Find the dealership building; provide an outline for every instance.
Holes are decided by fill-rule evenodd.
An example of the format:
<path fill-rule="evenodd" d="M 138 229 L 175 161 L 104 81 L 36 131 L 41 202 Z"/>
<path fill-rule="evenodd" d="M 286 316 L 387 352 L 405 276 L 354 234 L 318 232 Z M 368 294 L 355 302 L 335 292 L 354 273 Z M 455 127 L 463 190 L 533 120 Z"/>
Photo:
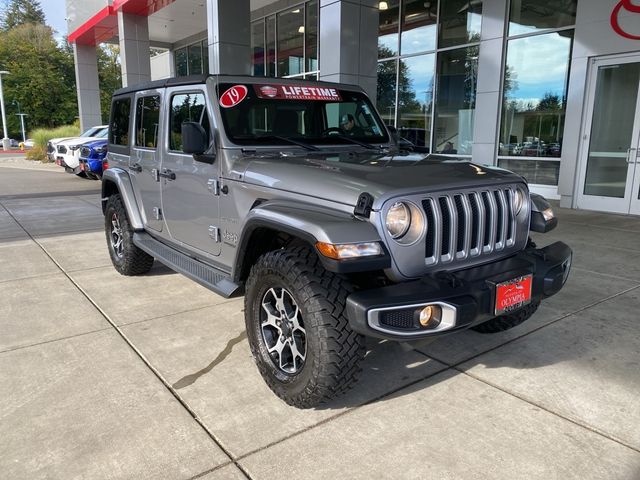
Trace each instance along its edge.
<path fill-rule="evenodd" d="M 83 128 L 101 123 L 96 44 L 119 43 L 124 85 L 129 86 L 152 79 L 204 73 L 244 74 L 358 84 L 373 98 L 384 121 L 394 127 L 421 152 L 434 152 L 514 170 L 529 180 L 532 190 L 560 200 L 562 206 L 640 215 L 640 0 L 275 0 L 67 0 L 68 39 L 74 45 L 80 117 Z"/>

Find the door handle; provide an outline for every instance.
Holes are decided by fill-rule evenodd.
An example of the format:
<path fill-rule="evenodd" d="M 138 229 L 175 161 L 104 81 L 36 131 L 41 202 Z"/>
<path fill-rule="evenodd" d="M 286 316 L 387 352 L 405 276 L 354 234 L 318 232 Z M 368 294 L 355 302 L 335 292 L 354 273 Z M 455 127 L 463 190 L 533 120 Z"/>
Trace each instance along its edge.
<path fill-rule="evenodd" d="M 166 178 L 170 180 L 175 180 L 176 178 L 176 174 L 170 170 L 169 169 L 165 169 L 160 173 L 157 175 L 160 177 Z"/>
<path fill-rule="evenodd" d="M 135 164 L 129 166 L 129 170 L 132 171 L 134 171 L 140 173 L 143 171 L 142 167 L 139 163 L 135 163 Z"/>

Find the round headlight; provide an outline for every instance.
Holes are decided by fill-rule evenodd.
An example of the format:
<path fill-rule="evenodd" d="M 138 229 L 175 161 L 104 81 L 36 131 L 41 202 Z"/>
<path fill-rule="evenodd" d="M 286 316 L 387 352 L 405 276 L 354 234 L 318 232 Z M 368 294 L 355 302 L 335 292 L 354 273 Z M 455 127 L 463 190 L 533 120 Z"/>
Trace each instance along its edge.
<path fill-rule="evenodd" d="M 514 209 L 515 215 L 518 215 L 522 209 L 526 201 L 525 193 L 522 189 L 518 188 L 515 190 L 514 201 Z"/>
<path fill-rule="evenodd" d="M 398 239 L 406 234 L 411 224 L 411 212 L 408 206 L 402 202 L 397 202 L 391 207 L 387 213 L 386 219 L 385 221 L 387 230 L 393 239 Z"/>

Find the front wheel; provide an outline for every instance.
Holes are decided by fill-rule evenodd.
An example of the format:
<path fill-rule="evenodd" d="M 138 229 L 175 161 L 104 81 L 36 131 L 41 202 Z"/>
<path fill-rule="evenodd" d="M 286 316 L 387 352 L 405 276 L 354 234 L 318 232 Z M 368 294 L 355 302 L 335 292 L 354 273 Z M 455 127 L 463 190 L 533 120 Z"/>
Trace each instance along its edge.
<path fill-rule="evenodd" d="M 121 197 L 119 194 L 114 194 L 108 199 L 105 210 L 105 231 L 110 257 L 114 266 L 119 273 L 129 276 L 147 273 L 152 267 L 154 262 L 154 258 L 136 246 L 133 242 L 133 230 L 129 222 L 126 210 Z"/>
<path fill-rule="evenodd" d="M 310 408 L 329 400 L 349 389 L 355 382 L 361 370 L 359 364 L 365 352 L 364 339 L 350 328 L 344 313 L 346 297 L 352 289 L 347 281 L 339 276 L 324 270 L 315 253 L 304 246 L 270 252 L 260 257 L 252 269 L 246 285 L 245 302 L 245 318 L 247 334 L 254 359 L 263 378 L 273 392 L 290 405 L 300 408 Z"/>

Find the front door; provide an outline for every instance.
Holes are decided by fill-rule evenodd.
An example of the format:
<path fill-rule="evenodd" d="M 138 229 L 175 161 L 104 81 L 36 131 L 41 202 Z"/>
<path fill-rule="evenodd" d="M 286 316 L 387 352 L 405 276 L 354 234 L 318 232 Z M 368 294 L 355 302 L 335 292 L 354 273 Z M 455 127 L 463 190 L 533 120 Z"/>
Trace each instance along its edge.
<path fill-rule="evenodd" d="M 183 153 L 181 127 L 183 122 L 199 122 L 210 135 L 212 131 L 210 115 L 207 108 L 207 99 L 205 90 L 186 89 L 177 87 L 167 91 L 166 109 L 168 121 L 168 137 L 163 147 L 160 177 L 162 195 L 163 213 L 168 230 L 172 239 L 206 255 L 218 256 L 221 250 L 221 240 L 219 226 L 219 193 L 215 187 L 218 177 L 219 161 L 209 164 L 195 160 L 193 155 Z"/>
<path fill-rule="evenodd" d="M 587 103 L 587 122 L 582 136 L 584 143 L 578 202 L 578 208 L 623 213 L 640 214 L 640 55 L 592 60 Z"/>

